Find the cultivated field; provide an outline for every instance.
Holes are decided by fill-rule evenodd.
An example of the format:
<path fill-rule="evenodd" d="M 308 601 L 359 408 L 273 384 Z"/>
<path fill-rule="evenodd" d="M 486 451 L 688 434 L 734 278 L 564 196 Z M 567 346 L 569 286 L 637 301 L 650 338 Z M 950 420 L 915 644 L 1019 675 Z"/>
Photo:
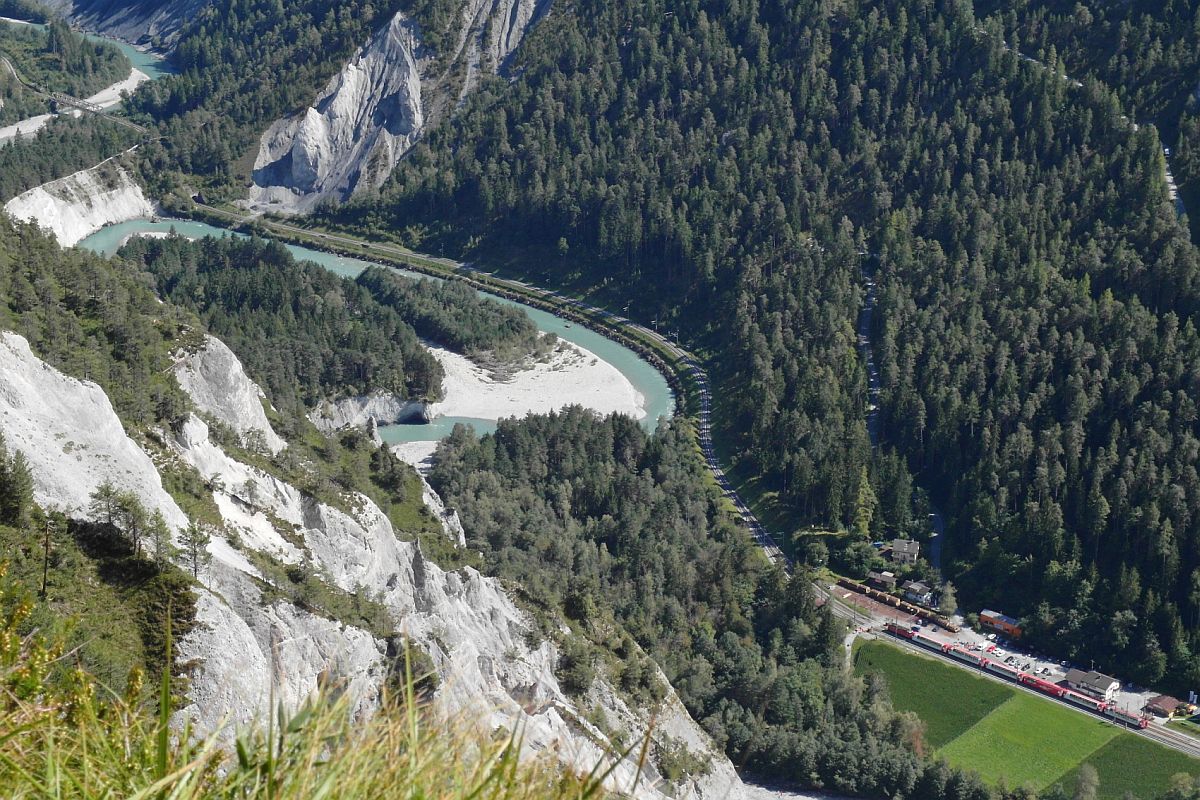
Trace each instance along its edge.
<path fill-rule="evenodd" d="M 1122 800 L 1128 792 L 1147 800 L 1168 790 L 1172 774 L 1183 772 L 1200 775 L 1199 761 L 1052 702 L 930 658 L 914 655 L 888 643 L 865 642 L 855 650 L 855 668 L 859 674 L 874 670 L 887 676 L 895 707 L 915 712 L 926 724 L 926 745 L 952 765 L 976 771 L 987 781 L 1012 786 L 1029 785 L 1039 790 L 1057 783 L 1073 790 L 1080 765 L 1090 763 L 1098 770 L 1101 782 L 1100 799 Z"/>

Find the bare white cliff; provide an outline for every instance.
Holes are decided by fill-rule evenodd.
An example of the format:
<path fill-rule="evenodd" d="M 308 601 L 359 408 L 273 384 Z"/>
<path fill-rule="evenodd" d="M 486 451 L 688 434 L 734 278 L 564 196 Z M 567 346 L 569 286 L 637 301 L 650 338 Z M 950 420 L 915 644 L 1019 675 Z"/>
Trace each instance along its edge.
<path fill-rule="evenodd" d="M 63 247 L 72 246 L 106 225 L 152 215 L 156 210 L 138 184 L 124 168 L 110 161 L 33 188 L 9 200 L 3 210 L 16 219 L 34 222 L 48 230 Z"/>
<path fill-rule="evenodd" d="M 177 530 L 188 523 L 183 512 L 164 489 L 158 471 L 147 453 L 128 437 L 106 394 L 98 385 L 69 377 L 37 358 L 24 338 L 12 332 L 0 332 L 0 426 L 10 450 L 20 450 L 27 458 L 34 480 L 35 499 L 44 507 L 54 507 L 74 516 L 85 516 L 92 492 L 107 480 L 121 490 L 135 493 L 147 509 L 161 511 L 169 524 Z"/>
<path fill-rule="evenodd" d="M 293 709 L 325 683 L 347 693 L 357 714 L 372 713 L 389 670 L 388 643 L 374 633 L 292 605 L 267 592 L 272 581 L 288 580 L 265 566 L 272 563 L 308 570 L 332 586 L 376 599 L 388 612 L 391 625 L 431 655 L 442 682 L 435 700 L 447 714 L 466 715 L 488 727 L 522 725 L 525 747 L 532 752 L 552 752 L 581 769 L 589 769 L 613 750 L 605 734 L 586 719 L 580 706 L 563 692 L 554 673 L 558 657 L 554 643 L 531 636 L 533 625 L 497 582 L 468 568 L 448 573 L 423 557 L 416 543 L 400 541 L 382 511 L 366 496 L 346 496 L 336 506 L 318 501 L 262 469 L 239 462 L 212 441 L 206 424 L 193 414 L 175 432 L 162 434 L 170 449 L 156 453 L 157 460 L 178 459 L 196 468 L 206 479 L 224 523 L 209 548 L 214 560 L 200 573 L 196 626 L 178 643 L 179 665 L 189 675 L 189 704 L 180 712 L 195 721 L 198 731 L 231 730 L 233 725 L 263 720 L 277 702 Z M 127 436 L 102 389 L 58 372 L 34 356 L 20 335 L 0 333 L 0 427 L 10 445 L 28 456 L 39 502 L 83 514 L 90 491 L 104 479 L 136 492 L 148 508 L 161 510 L 176 529 L 187 523 L 182 512 L 164 490 L 153 460 Z M 673 692 L 668 692 L 655 735 L 667 734 L 712 759 L 711 771 L 675 788 L 666 786 L 650 764 L 633 794 L 640 797 L 741 797 L 744 788 L 730 765 L 683 710 Z M 611 688 L 600 682 L 588 700 L 634 742 L 649 725 L 649 711 L 629 708 Z M 614 772 L 611 787 L 628 791 L 638 774 L 634 761 L 625 761 Z M 191 386 L 193 397 L 214 397 L 219 381 L 208 387 Z M 197 382 L 212 373 L 197 370 Z"/>
<path fill-rule="evenodd" d="M 499 71 L 505 67 L 509 59 L 531 29 L 549 9 L 551 0 L 470 0 L 463 16 L 473 12 L 472 16 L 477 19 L 482 15 L 491 25 L 475 25 L 473 29 L 479 32 L 480 39 L 490 60 L 489 65 L 492 71 Z"/>
<path fill-rule="evenodd" d="M 531 623 L 496 582 L 468 568 L 448 573 L 424 558 L 416 544 L 398 540 L 385 514 L 366 496 L 349 497 L 353 513 L 315 501 L 222 453 L 209 439 L 203 422 L 193 417 L 176 439 L 180 455 L 214 483 L 218 495 L 244 494 L 237 501 L 268 524 L 268 514 L 290 524 L 289 537 L 262 529 L 239 537 L 238 549 L 260 549 L 285 562 L 311 564 L 332 586 L 376 598 L 389 610 L 396 629 L 431 654 L 442 683 L 436 701 L 447 714 L 468 714 L 494 728 L 521 725 L 530 752 L 551 751 L 582 770 L 606 758 L 612 745 L 560 688 L 555 674 L 558 652 L 549 640 L 530 646 Z M 271 696 L 287 704 L 299 703 L 324 679 L 350 689 L 362 712 L 369 711 L 387 673 L 386 645 L 361 630 L 307 614 L 280 603 L 263 604 L 258 572 L 232 548 L 215 551 L 214 563 L 204 579 L 212 595 L 204 595 L 199 609 L 204 622 L 180 644 L 181 659 L 188 664 L 193 703 L 187 711 L 202 731 L 228 720 L 246 721 L 263 710 Z M 678 796 L 729 796 L 740 784 L 731 766 L 712 746 L 671 693 L 659 728 L 713 759 L 713 769 Z M 606 686 L 594 697 L 609 717 L 636 737 L 647 728 L 647 713 L 630 709 Z M 661 797 L 659 778 L 652 765 L 646 771 L 639 796 Z M 614 786 L 633 786 L 637 766 L 625 761 L 614 772 Z M 235 529 L 245 517 L 229 516 L 225 521 Z M 224 516 L 230 505 L 218 502 Z"/>
<path fill-rule="evenodd" d="M 454 53 L 434 54 L 422 47 L 416 24 L 399 12 L 359 50 L 305 112 L 275 122 L 262 137 L 248 200 L 250 208 L 285 213 L 306 213 L 327 197 L 345 200 L 358 191 L 380 187 L 427 126 L 457 105 L 446 95 L 456 86 L 458 104 L 473 89 L 480 71 L 501 72 L 520 42 L 550 8 L 550 0 L 464 0 L 457 19 L 458 28 L 446 40 L 455 42 Z"/>
<path fill-rule="evenodd" d="M 425 401 L 407 400 L 385 391 L 366 395 L 340 399 L 335 401 L 323 400 L 308 415 L 311 422 L 322 432 L 329 433 L 348 427 L 367 427 L 372 420 L 379 425 L 427 421 L 428 410 Z"/>
<path fill-rule="evenodd" d="M 388 25 L 374 35 L 333 78 L 315 102 L 301 114 L 277 122 L 264 134 L 255 166 L 250 198 L 253 205 L 292 211 L 308 211 L 325 196 L 347 197 L 360 187 L 378 187 L 424 127 L 420 79 L 416 62 L 417 38 L 414 24 L 398 12 Z"/>
<path fill-rule="evenodd" d="M 244 444 L 260 444 L 273 455 L 285 447 L 286 443 L 271 427 L 263 407 L 264 392 L 246 374 L 240 362 L 224 343 L 208 334 L 202 347 L 193 351 L 179 354 L 175 366 L 175 374 L 180 387 L 188 394 L 201 412 L 208 414 L 231 428 L 241 436 Z"/>
<path fill-rule="evenodd" d="M 156 41 L 163 46 L 174 40 L 182 26 L 208 5 L 209 0 L 43 0 L 42 4 L 65 17 L 80 27 L 135 43 L 145 43 Z"/>

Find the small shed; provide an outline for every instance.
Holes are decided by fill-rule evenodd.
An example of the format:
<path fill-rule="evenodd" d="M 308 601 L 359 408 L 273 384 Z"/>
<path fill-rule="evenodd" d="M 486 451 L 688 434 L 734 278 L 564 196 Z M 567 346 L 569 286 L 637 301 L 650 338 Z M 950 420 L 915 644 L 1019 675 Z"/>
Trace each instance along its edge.
<path fill-rule="evenodd" d="M 888 571 L 877 572 L 872 571 L 867 574 L 868 582 L 877 587 L 886 591 L 891 591 L 895 589 L 897 584 L 897 579 L 895 575 Z"/>
<path fill-rule="evenodd" d="M 1156 716 L 1163 717 L 1169 719 L 1174 717 L 1186 704 L 1176 698 L 1166 695 L 1160 695 L 1150 699 L 1144 707 L 1144 710 Z"/>

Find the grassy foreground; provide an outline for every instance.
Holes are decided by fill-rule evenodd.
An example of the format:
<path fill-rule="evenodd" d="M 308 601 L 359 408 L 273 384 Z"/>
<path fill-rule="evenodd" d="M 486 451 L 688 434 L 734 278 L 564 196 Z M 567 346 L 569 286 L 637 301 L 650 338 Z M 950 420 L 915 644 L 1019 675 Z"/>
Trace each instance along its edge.
<path fill-rule="evenodd" d="M 492 736 L 466 721 L 437 719 L 417 695 L 411 673 L 399 696 L 370 720 L 351 720 L 347 699 L 317 699 L 291 716 L 281 715 L 266 728 L 239 733 L 232 751 L 215 737 L 198 738 L 170 728 L 169 688 L 160 688 L 158 709 L 146 708 L 136 675 L 125 697 L 107 697 L 83 670 L 67 670 L 66 680 L 54 677 L 70 654 L 36 636 L 18 634 L 33 605 L 6 588 L 0 564 L 0 796 L 7 799 L 128 798 L 132 800 L 178 800 L 238 798 L 373 800 L 385 797 L 555 800 L 601 797 L 604 774 L 575 775 L 554 761 L 521 759 L 518 735 Z"/>
<path fill-rule="evenodd" d="M 1099 798 L 1121 800 L 1129 795 L 1145 799 L 1159 796 L 1170 789 L 1172 776 L 1181 773 L 1200 777 L 1200 761 L 1089 716 L 928 657 L 919 656 L 882 641 L 864 641 L 853 654 L 857 673 L 881 672 L 887 679 L 895 708 L 914 712 L 925 724 L 925 742 L 929 749 L 952 765 L 976 771 L 989 783 L 1043 789 L 1056 784 L 1075 787 L 1077 774 L 1084 763 L 1096 767 L 1100 780 Z"/>

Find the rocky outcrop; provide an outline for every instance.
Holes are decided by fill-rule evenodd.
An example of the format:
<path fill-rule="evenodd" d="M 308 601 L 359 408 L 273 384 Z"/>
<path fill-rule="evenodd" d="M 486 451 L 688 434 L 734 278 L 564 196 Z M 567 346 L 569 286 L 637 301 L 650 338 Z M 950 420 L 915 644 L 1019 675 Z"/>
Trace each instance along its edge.
<path fill-rule="evenodd" d="M 248 202 L 253 209 L 304 214 L 326 198 L 347 199 L 356 192 L 379 187 L 426 127 L 454 106 L 446 95 L 455 85 L 458 104 L 475 85 L 479 71 L 501 71 L 525 36 L 550 7 L 550 0 L 463 0 L 456 30 L 445 39 L 455 43 L 454 53 L 431 54 L 422 47 L 416 25 L 399 12 L 364 45 L 305 112 L 275 122 L 262 137 Z"/>
<path fill-rule="evenodd" d="M 493 71 L 501 71 L 529 31 L 550 8 L 550 0 L 470 0 L 464 12 L 464 18 L 469 16 L 477 21 L 482 15 L 486 24 L 476 23 L 471 30 L 478 32 Z"/>
<path fill-rule="evenodd" d="M 110 161 L 31 189 L 9 200 L 3 209 L 15 219 L 35 222 L 50 232 L 63 247 L 70 247 L 106 225 L 152 215 L 156 210 L 131 175 L 120 166 Z"/>
<path fill-rule="evenodd" d="M 191 398 L 199 410 L 233 429 L 252 450 L 262 448 L 274 455 L 287 445 L 271 426 L 263 407 L 264 393 L 246 374 L 240 362 L 224 343 L 212 336 L 206 336 L 204 345 L 199 349 L 178 355 L 175 366 L 175 375 L 181 387 Z"/>
<path fill-rule="evenodd" d="M 208 438 L 204 423 L 193 416 L 175 439 L 182 458 L 197 467 L 226 496 L 232 487 L 247 486 L 239 502 L 259 507 L 292 528 L 288 539 L 261 531 L 240 541 L 241 548 L 263 549 L 283 561 L 310 563 L 332 586 L 374 597 L 388 609 L 398 630 L 431 655 L 442 682 L 436 701 L 448 714 L 468 715 L 491 727 L 522 725 L 525 746 L 532 752 L 552 751 L 581 769 L 589 769 L 611 750 L 605 734 L 591 724 L 559 686 L 554 673 L 558 652 L 549 640 L 530 646 L 531 624 L 495 581 L 469 569 L 448 573 L 426 559 L 415 543 L 399 541 L 382 511 L 365 495 L 349 498 L 353 513 L 305 497 L 288 485 L 226 456 Z M 247 721 L 264 710 L 270 697 L 293 706 L 316 689 L 320 680 L 332 681 L 350 691 L 362 713 L 371 710 L 387 672 L 386 645 L 363 631 L 277 603 L 263 605 L 257 571 L 224 550 L 204 579 L 208 588 L 198 608 L 202 624 L 181 643 L 181 657 L 188 665 L 193 704 L 186 711 L 203 731 L 225 720 Z M 714 759 L 715 768 L 683 796 L 730 796 L 729 787 L 739 785 L 726 759 L 711 752 L 711 746 L 671 694 L 665 707 L 673 718 L 672 731 L 692 734 L 689 740 Z M 609 719 L 631 724 L 626 730 L 637 737 L 648 725 L 645 713 L 631 710 L 606 686 L 595 697 Z M 632 786 L 637 766 L 627 761 L 614 770 L 614 785 Z M 659 797 L 658 778 L 651 766 L 642 796 Z M 289 538 L 303 542 L 288 553 Z M 223 515 L 229 504 L 218 502 Z M 240 517 L 225 520 L 237 526 Z"/>
<path fill-rule="evenodd" d="M 64 375 L 33 354 L 26 339 L 12 332 L 0 332 L 0 428 L 10 449 L 22 451 L 28 461 L 34 480 L 35 499 L 42 507 L 56 507 L 73 516 L 85 516 L 91 493 L 106 480 L 121 490 L 135 493 L 147 509 L 160 511 L 176 531 L 188 523 L 183 512 L 165 490 L 153 461 L 126 433 L 107 396 L 98 385 Z"/>
<path fill-rule="evenodd" d="M 269 588 L 281 572 L 270 563 L 307 569 L 331 586 L 375 599 L 387 610 L 392 628 L 429 653 L 442 681 L 434 701 L 448 714 L 471 719 L 488 728 L 521 726 L 524 747 L 530 752 L 551 753 L 585 771 L 614 752 L 607 737 L 562 690 L 554 673 L 559 655 L 553 642 L 536 637 L 533 625 L 497 582 L 467 568 L 449 573 L 426 559 L 417 544 L 398 540 L 386 515 L 365 495 L 344 496 L 334 504 L 319 501 L 263 469 L 237 461 L 212 441 L 206 422 L 191 414 L 175 432 L 160 434 L 167 447 L 154 453 L 160 462 L 178 460 L 192 466 L 205 478 L 224 523 L 210 546 L 213 562 L 200 573 L 196 626 L 178 643 L 179 667 L 189 676 L 189 703 L 181 712 L 202 732 L 219 730 L 231 736 L 235 725 L 263 721 L 277 703 L 293 709 L 324 683 L 349 696 L 355 714 L 372 713 L 389 670 L 388 643 L 374 633 L 283 601 Z M 161 510 L 176 530 L 187 523 L 184 514 L 164 490 L 153 460 L 128 437 L 108 400 L 98 386 L 63 375 L 37 358 L 21 336 L 0 333 L 0 427 L 10 445 L 28 456 L 39 502 L 82 516 L 90 491 L 104 479 L 136 493 L 148 508 Z M 667 788 L 650 764 L 643 772 L 635 795 L 647 797 L 739 797 L 741 783 L 669 691 L 654 736 L 667 734 L 713 761 L 710 771 L 687 785 Z M 650 712 L 629 708 L 611 688 L 600 682 L 588 702 L 634 742 L 649 726 Z M 626 790 L 635 784 L 638 768 L 632 758 L 616 765 L 609 785 Z"/>
<path fill-rule="evenodd" d="M 264 135 L 256 162 L 250 198 L 253 205 L 305 212 L 325 196 L 346 198 L 360 188 L 379 186 L 424 127 L 420 79 L 416 60 L 417 38 L 414 25 L 398 12 L 389 24 L 371 38 L 328 85 L 313 105 L 298 115 L 275 123 Z"/>
<path fill-rule="evenodd" d="M 415 400 L 405 400 L 392 393 L 380 392 L 367 395 L 342 399 L 335 401 L 323 400 L 309 414 L 309 418 L 319 430 L 329 433 L 349 427 L 367 427 L 372 420 L 378 425 L 418 423 L 423 424 L 429 421 L 427 402 Z"/>
<path fill-rule="evenodd" d="M 162 45 L 170 44 L 176 37 L 181 27 L 207 5 L 210 0 L 42 0 L 42 4 L 83 28 L 134 43 L 148 43 L 155 41 Z"/>

